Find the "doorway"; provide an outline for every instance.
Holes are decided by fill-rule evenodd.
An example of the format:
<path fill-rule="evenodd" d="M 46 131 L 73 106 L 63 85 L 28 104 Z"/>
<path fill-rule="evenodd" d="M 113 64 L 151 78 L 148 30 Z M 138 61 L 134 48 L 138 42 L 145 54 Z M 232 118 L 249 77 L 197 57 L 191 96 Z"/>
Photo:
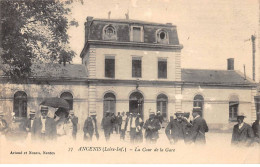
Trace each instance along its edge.
<path fill-rule="evenodd" d="M 134 92 L 130 95 L 129 102 L 129 113 L 134 113 L 138 114 L 138 113 L 140 114 L 142 119 L 143 119 L 143 108 L 144 100 L 143 95 L 139 92 Z"/>

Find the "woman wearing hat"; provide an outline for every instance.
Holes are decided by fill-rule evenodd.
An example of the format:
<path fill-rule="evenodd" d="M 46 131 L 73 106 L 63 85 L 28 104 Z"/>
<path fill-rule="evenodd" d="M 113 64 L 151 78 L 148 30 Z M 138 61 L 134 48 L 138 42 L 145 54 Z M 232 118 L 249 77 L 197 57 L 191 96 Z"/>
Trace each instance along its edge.
<path fill-rule="evenodd" d="M 254 137 L 254 134 L 252 129 L 250 125 L 244 122 L 244 118 L 246 117 L 244 113 L 238 113 L 237 118 L 237 120 L 238 124 L 234 125 L 232 136 L 231 144 L 232 143 L 234 145 L 243 146 L 241 145 L 247 146 L 251 145 L 253 141 Z"/>

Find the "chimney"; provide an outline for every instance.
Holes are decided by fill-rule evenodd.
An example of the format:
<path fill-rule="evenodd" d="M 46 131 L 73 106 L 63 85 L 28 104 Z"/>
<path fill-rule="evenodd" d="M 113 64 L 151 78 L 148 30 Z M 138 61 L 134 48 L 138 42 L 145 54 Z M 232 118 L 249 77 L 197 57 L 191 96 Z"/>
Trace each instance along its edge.
<path fill-rule="evenodd" d="M 228 59 L 227 60 L 227 70 L 234 70 L 234 58 L 230 58 Z"/>
<path fill-rule="evenodd" d="M 90 26 L 93 20 L 93 17 L 89 16 L 88 16 L 86 20 L 88 22 L 85 22 L 85 42 L 87 42 L 89 34 L 90 28 Z"/>
<path fill-rule="evenodd" d="M 252 46 L 252 61 L 253 61 L 252 65 L 253 79 L 255 82 L 255 50 L 256 52 L 255 47 L 255 41 L 256 37 L 253 35 L 251 36 Z"/>
<path fill-rule="evenodd" d="M 93 17 L 92 16 L 88 16 L 87 18 L 87 22 L 91 22 L 93 19 Z"/>
<path fill-rule="evenodd" d="M 129 11 L 128 9 L 126 15 L 125 13 L 126 19 L 127 20 L 129 20 Z"/>
<path fill-rule="evenodd" d="M 108 14 L 108 19 L 110 19 L 111 11 L 109 11 Z"/>

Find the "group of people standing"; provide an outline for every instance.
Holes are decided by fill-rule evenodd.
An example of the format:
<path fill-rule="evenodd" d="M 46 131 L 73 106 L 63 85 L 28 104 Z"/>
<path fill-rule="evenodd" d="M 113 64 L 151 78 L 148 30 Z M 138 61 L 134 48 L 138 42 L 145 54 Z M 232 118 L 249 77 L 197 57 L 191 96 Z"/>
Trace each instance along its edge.
<path fill-rule="evenodd" d="M 118 125 L 120 133 L 120 139 L 124 140 L 129 137 L 131 143 L 142 143 L 145 137 L 146 143 L 156 143 L 159 138 L 159 130 L 162 128 L 163 118 L 159 110 L 157 113 L 150 111 L 149 112 L 149 118 L 144 122 L 141 117 L 140 113 L 131 113 L 127 112 L 122 114 L 118 113 L 119 120 L 120 120 Z M 194 118 L 192 122 L 188 121 L 189 117 L 189 112 L 188 115 L 180 111 L 175 113 L 177 119 L 171 119 L 167 126 L 165 130 L 166 135 L 169 140 L 171 144 L 175 144 L 178 142 L 182 141 L 186 143 L 201 143 L 205 144 L 206 142 L 205 133 L 208 132 L 208 127 L 206 122 L 199 114 L 200 110 L 193 109 L 193 113 L 192 114 Z M 117 124 L 117 117 L 113 117 L 113 116 L 108 110 L 102 120 L 102 126 L 104 130 L 104 135 L 107 141 L 110 139 L 110 135 L 113 130 L 113 123 L 116 122 Z M 142 133 L 144 129 L 144 134 Z"/>
<path fill-rule="evenodd" d="M 159 138 L 159 130 L 164 126 L 162 126 L 164 119 L 160 112 L 155 113 L 150 110 L 149 113 L 149 118 L 144 122 L 140 113 L 124 112 L 115 114 L 108 111 L 106 111 L 102 120 L 101 124 L 106 141 L 109 141 L 111 134 L 115 132 L 120 134 L 120 140 L 128 140 L 132 143 L 142 143 L 144 140 L 148 143 L 156 143 Z M 40 111 L 40 116 L 35 118 L 35 112 L 31 112 L 29 118 L 24 122 L 23 129 L 30 135 L 32 140 L 54 140 L 65 135 L 70 138 L 75 140 L 78 132 L 78 117 L 74 115 L 74 111 L 71 111 L 67 114 L 58 116 L 56 115 L 52 118 L 48 116 L 49 108 L 45 106 L 41 106 Z M 192 115 L 193 119 L 190 119 L 190 113 L 186 113 L 179 111 L 175 113 L 175 120 L 172 116 L 165 129 L 165 133 L 168 139 L 171 144 L 181 143 L 190 144 L 192 143 L 197 144 L 206 144 L 206 137 L 205 135 L 209 130 L 208 126 L 204 118 L 200 117 L 201 111 L 197 108 L 193 108 Z M 259 123 L 260 113 L 257 113 L 257 120 L 253 123 L 252 127 L 248 124 L 244 122 L 245 115 L 242 113 L 238 113 L 237 118 L 237 123 L 233 129 L 231 143 L 235 145 L 244 145 L 248 146 L 254 143 L 260 143 L 260 127 Z M 99 130 L 95 111 L 91 112 L 86 119 L 83 127 L 84 137 L 84 141 L 92 141 L 94 135 L 98 141 L 99 139 Z M 8 124 L 3 118 L 3 113 L 0 113 L 0 131 L 3 135 L 8 129 Z"/>
<path fill-rule="evenodd" d="M 189 121 L 189 114 L 191 113 L 184 113 L 180 111 L 175 113 L 176 117 L 176 119 L 172 119 L 167 126 L 165 130 L 166 135 L 170 142 L 170 143 L 175 144 L 180 142 L 188 144 L 192 143 L 199 144 L 205 144 L 206 140 L 205 133 L 209 131 L 208 125 L 207 124 L 205 120 L 200 115 L 200 110 L 195 108 L 194 108 L 192 113 L 193 119 L 192 121 Z"/>
<path fill-rule="evenodd" d="M 32 140 L 54 140 L 58 138 L 58 137 L 62 137 L 66 136 L 73 139 L 77 139 L 76 138 L 77 131 L 78 117 L 75 116 L 73 111 L 70 111 L 67 116 L 67 114 L 59 116 L 55 115 L 54 119 L 48 116 L 48 107 L 44 106 L 42 106 L 40 111 L 41 113 L 40 117 L 35 118 L 34 115 L 36 114 L 30 114 L 30 118 L 28 119 L 28 123 L 26 123 L 26 127 L 29 133 L 30 131 Z"/>

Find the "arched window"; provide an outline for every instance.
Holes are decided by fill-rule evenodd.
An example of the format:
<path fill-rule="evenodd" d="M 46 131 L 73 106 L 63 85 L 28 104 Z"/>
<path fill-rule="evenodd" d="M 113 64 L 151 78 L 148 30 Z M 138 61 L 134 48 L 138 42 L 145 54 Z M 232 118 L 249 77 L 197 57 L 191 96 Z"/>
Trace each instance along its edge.
<path fill-rule="evenodd" d="M 106 40 L 116 40 L 117 38 L 117 33 L 115 27 L 111 25 L 108 25 L 104 27 L 103 32 L 103 39 Z"/>
<path fill-rule="evenodd" d="M 237 95 L 231 95 L 229 99 L 229 121 L 236 121 L 237 119 L 237 115 L 239 108 L 239 99 Z"/>
<path fill-rule="evenodd" d="M 129 100 L 129 112 L 132 113 L 139 113 L 143 119 L 143 107 L 144 99 L 143 95 L 139 92 L 134 92 L 130 95 Z"/>
<path fill-rule="evenodd" d="M 107 93 L 104 95 L 103 104 L 103 116 L 104 116 L 106 111 L 108 111 L 112 113 L 115 113 L 116 111 L 116 96 L 112 93 Z"/>
<path fill-rule="evenodd" d="M 194 98 L 193 103 L 193 107 L 196 108 L 200 108 L 201 112 L 200 113 L 201 116 L 203 116 L 204 99 L 202 95 L 196 95 Z"/>
<path fill-rule="evenodd" d="M 165 121 L 167 120 L 167 113 L 168 97 L 166 95 L 162 94 L 161 94 L 157 96 L 157 111 L 160 111 Z"/>
<path fill-rule="evenodd" d="M 15 117 L 27 117 L 27 95 L 26 93 L 22 91 L 19 91 L 15 93 L 14 96 L 13 111 L 15 113 Z"/>
<path fill-rule="evenodd" d="M 68 102 L 69 104 L 70 110 L 73 110 L 73 97 L 71 93 L 69 92 L 63 92 L 60 97 L 61 98 L 62 98 Z"/>
<path fill-rule="evenodd" d="M 157 43 L 168 44 L 169 43 L 169 39 L 167 31 L 161 30 L 162 29 L 158 30 L 157 29 L 156 35 Z"/>

